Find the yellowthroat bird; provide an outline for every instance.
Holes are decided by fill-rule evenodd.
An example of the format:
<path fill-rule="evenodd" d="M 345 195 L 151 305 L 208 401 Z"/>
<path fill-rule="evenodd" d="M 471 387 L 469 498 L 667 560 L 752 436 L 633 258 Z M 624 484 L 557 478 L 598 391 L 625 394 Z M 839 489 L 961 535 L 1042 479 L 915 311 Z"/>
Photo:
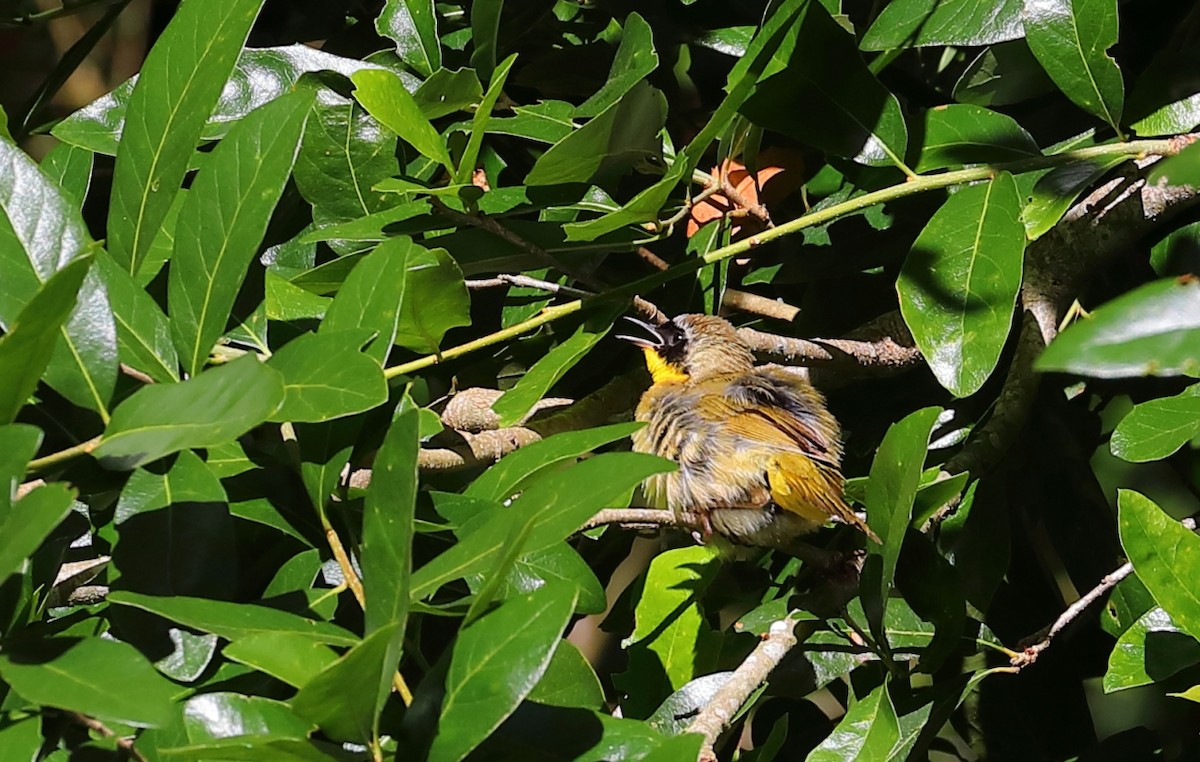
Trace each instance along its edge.
<path fill-rule="evenodd" d="M 709 315 L 685 314 L 659 326 L 626 317 L 647 332 L 647 337 L 618 336 L 642 348 L 654 384 L 641 397 L 635 419 L 649 424 L 633 434 L 633 449 L 671 459 L 680 465 L 676 472 L 649 477 L 643 488 L 650 503 L 671 510 L 680 523 L 698 528 L 706 538 L 716 533 L 741 544 L 787 548 L 799 537 L 833 520 L 857 527 L 878 543 L 878 538 L 844 501 L 839 427 L 819 392 L 805 379 L 776 366 L 755 367 L 753 354 L 728 321 Z"/>

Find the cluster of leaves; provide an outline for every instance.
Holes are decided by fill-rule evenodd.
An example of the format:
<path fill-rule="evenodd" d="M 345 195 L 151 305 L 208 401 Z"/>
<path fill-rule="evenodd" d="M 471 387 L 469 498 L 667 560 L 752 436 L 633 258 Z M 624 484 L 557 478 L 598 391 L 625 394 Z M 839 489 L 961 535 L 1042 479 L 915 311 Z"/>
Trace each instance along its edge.
<path fill-rule="evenodd" d="M 1122 18 L 1123 71 L 1106 51 L 1119 41 L 1117 0 L 894 0 L 886 5 L 818 0 L 729 4 L 660 0 L 637 13 L 561 0 L 467 3 L 388 0 L 374 17 L 356 3 L 317 14 L 319 30 L 258 20 L 263 0 L 185 0 L 153 46 L 138 77 L 51 127 L 59 143 L 38 165 L 16 145 L 38 114 L 9 119 L 0 147 L 0 599 L 0 749 L 27 760 L 105 751 L 154 759 L 695 759 L 702 739 L 683 730 L 772 623 L 791 615 L 803 641 L 742 718 L 758 746 L 742 758 L 897 759 L 1034 742 L 1013 724 L 1056 728 L 1046 758 L 1068 757 L 1096 740 L 1076 687 L 1033 682 L 1042 664 L 1006 678 L 1012 646 L 1062 610 L 1042 577 L 1075 575 L 1082 591 L 1126 558 L 1134 565 L 1104 615 L 1107 692 L 1149 685 L 1194 699 L 1200 666 L 1200 539 L 1139 492 L 1122 491 L 1116 519 L 1096 485 L 1139 484 L 1180 518 L 1196 511 L 1200 389 L 1177 378 L 1200 375 L 1200 281 L 1182 275 L 1200 245 L 1200 223 L 1177 224 L 1088 298 L 1108 302 L 1049 346 L 1038 369 L 1062 373 L 1037 405 L 1046 423 L 995 473 L 942 473 L 941 465 L 987 416 L 1009 364 L 1027 245 L 1052 230 L 1073 203 L 1118 166 L 1200 125 L 1188 39 L 1167 40 L 1173 19 Z M 858 597 L 830 606 L 821 577 L 776 553 L 734 563 L 682 539 L 639 568 L 626 531 L 575 532 L 597 510 L 631 505 L 639 482 L 673 464 L 624 450 L 635 424 L 622 422 L 549 436 L 482 469 L 422 474 L 421 450 L 448 437 L 436 410 L 454 388 L 499 385 L 498 425 L 516 424 L 552 389 L 582 397 L 635 366 L 634 352 L 594 351 L 635 293 L 671 312 L 718 310 L 730 286 L 803 303 L 803 324 L 762 323 L 780 334 L 841 330 L 898 307 L 930 369 L 833 397 L 847 430 L 849 488 L 884 543 L 869 547 Z M 787 168 L 803 191 L 771 202 L 772 228 L 725 216 L 682 230 L 707 167 L 737 165 L 758 178 L 776 147 L 804 157 Z M 1200 154 L 1191 148 L 1155 168 L 1152 181 L 1196 186 Z M 516 273 L 544 283 L 467 292 L 468 277 Z M 1136 473 L 1092 454 L 1110 431 L 1113 456 L 1179 467 Z M 1005 679 L 1014 698 L 990 713 L 980 696 Z M 846 712 L 831 722 L 804 698 L 818 692 Z M 918 531 L 953 499 L 960 508 L 934 532 Z M 650 244 L 669 267 L 657 272 L 633 252 Z M 606 585 L 622 563 L 638 576 L 627 589 Z M 352 486 L 346 472 L 370 466 L 369 487 Z"/>

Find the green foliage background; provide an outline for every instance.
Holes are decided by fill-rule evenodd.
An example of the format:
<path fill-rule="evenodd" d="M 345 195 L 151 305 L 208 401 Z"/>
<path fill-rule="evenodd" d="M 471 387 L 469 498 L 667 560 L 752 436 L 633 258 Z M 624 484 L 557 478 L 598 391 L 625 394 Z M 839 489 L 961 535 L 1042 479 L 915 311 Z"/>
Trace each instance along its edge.
<path fill-rule="evenodd" d="M 122 0 L 0 18 L 9 31 L 80 11 L 93 26 L 24 104 L 6 103 L 0 136 L 0 759 L 299 760 L 350 759 L 696 759 L 703 739 L 684 730 L 776 621 L 795 623 L 799 641 L 714 747 L 720 759 L 1188 759 L 1200 752 L 1200 542 L 1185 519 L 1200 509 L 1200 226 L 1196 213 L 1200 82 L 1194 58 L 1200 15 L 1184 4 L 1069 0 L 784 0 L 769 3 L 386 0 L 385 4 L 186 0 L 162 18 L 139 76 L 61 120 L 45 104 L 128 4 Z M 647 382 L 637 354 L 607 334 L 637 295 L 668 313 L 721 310 L 737 324 L 789 339 L 852 335 L 857 342 L 794 342 L 763 358 L 808 363 L 845 428 L 848 490 L 884 542 L 867 548 L 861 579 L 851 587 L 777 552 L 723 556 L 680 533 L 578 528 L 603 509 L 637 506 L 637 484 L 672 464 L 627 450 L 632 405 Z M 769 150 L 788 149 L 795 192 L 770 202 L 771 227 L 741 215 L 684 234 L 690 205 L 726 158 L 761 170 Z M 741 290 L 800 307 L 792 321 L 729 307 Z M 1045 643 L 1045 628 L 1098 583 L 1101 598 Z M 817 534 L 816 544 L 851 551 L 864 539 L 841 527 Z M 47 130 L 59 142 L 38 164 L 20 146 Z"/>

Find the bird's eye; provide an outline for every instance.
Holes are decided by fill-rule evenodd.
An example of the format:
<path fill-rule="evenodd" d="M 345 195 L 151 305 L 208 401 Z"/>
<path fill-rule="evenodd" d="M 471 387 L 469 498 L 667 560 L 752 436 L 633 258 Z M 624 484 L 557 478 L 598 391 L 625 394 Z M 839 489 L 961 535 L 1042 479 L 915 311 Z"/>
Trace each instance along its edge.
<path fill-rule="evenodd" d="M 673 364 L 681 363 L 685 354 L 685 347 L 687 338 L 684 330 L 674 323 L 667 323 L 659 327 L 659 332 L 664 342 L 661 351 L 664 359 Z"/>

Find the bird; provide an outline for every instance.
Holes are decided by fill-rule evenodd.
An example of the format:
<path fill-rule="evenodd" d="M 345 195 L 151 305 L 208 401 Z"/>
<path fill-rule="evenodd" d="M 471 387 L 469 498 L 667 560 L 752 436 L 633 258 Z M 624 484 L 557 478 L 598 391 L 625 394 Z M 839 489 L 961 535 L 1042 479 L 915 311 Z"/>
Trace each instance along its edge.
<path fill-rule="evenodd" d="M 672 510 L 677 523 L 694 528 L 705 542 L 716 535 L 736 544 L 785 549 L 796 546 L 798 537 L 815 531 L 832 520 L 856 527 L 878 544 L 881 540 L 844 500 L 839 423 L 827 409 L 823 397 L 806 378 L 776 365 L 756 366 L 752 351 L 725 318 L 701 314 L 683 314 L 659 325 L 626 317 L 645 332 L 644 336 L 625 334 L 616 336 L 641 348 L 653 382 L 636 407 L 635 419 L 647 424 L 632 435 L 633 451 L 658 455 L 678 463 L 678 470 L 649 477 L 642 489 L 651 506 Z"/>

